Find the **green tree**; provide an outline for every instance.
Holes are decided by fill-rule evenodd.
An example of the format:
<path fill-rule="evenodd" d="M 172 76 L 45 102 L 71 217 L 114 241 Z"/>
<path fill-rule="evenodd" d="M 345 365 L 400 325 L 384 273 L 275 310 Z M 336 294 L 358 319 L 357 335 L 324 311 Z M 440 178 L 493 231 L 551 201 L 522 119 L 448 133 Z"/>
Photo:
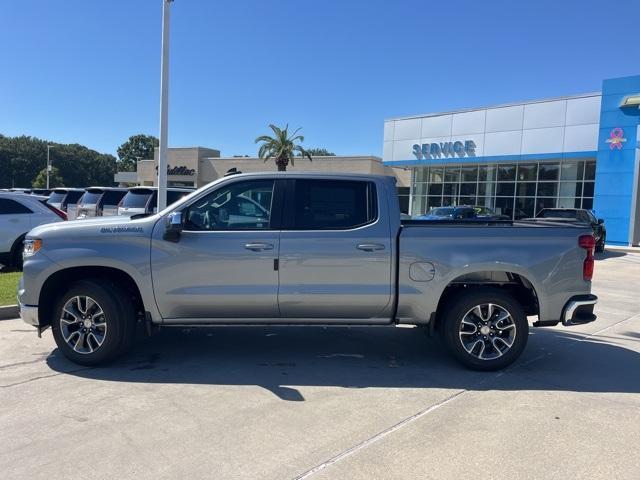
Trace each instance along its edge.
<path fill-rule="evenodd" d="M 260 136 L 255 139 L 255 144 L 262 142 L 259 149 L 258 156 L 266 161 L 274 157 L 278 171 L 285 171 L 290 161 L 293 167 L 294 164 L 294 156 L 298 154 L 312 160 L 311 156 L 303 147 L 295 142 L 304 142 L 304 137 L 298 134 L 300 128 L 296 129 L 290 136 L 288 130 L 288 125 L 283 129 L 271 124 L 269 125 L 275 136 L 264 135 Z"/>
<path fill-rule="evenodd" d="M 336 156 L 336 154 L 332 152 L 329 152 L 327 149 L 323 148 L 310 148 L 312 149 L 307 149 L 307 153 L 308 153 L 312 156 Z"/>
<path fill-rule="evenodd" d="M 153 136 L 141 134 L 133 135 L 116 150 L 119 158 L 118 165 L 119 171 L 136 171 L 136 161 L 144 159 L 152 159 L 154 156 L 154 148 L 158 146 L 159 142 L 157 138 Z"/>
<path fill-rule="evenodd" d="M 63 187 L 65 186 L 63 177 L 61 176 L 59 171 L 57 167 L 52 167 L 50 172 L 49 179 L 50 180 L 49 184 L 50 188 Z M 43 168 L 38 174 L 32 184 L 32 187 L 37 188 L 47 188 L 47 180 L 46 168 Z"/>

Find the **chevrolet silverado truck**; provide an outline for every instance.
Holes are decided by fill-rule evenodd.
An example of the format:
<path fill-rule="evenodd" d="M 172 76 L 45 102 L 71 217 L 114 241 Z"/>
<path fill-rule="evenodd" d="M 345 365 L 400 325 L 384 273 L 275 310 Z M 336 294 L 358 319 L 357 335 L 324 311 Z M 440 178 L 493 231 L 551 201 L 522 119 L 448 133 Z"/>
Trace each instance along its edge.
<path fill-rule="evenodd" d="M 18 290 L 21 318 L 41 332 L 50 326 L 59 351 L 77 364 L 96 365 L 112 360 L 131 346 L 139 327 L 221 325 L 388 325 L 409 324 L 424 327 L 428 333 L 438 332 L 454 357 L 468 367 L 480 370 L 496 370 L 511 364 L 524 350 L 529 332 L 528 316 L 537 317 L 533 326 L 574 325 L 593 321 L 597 297 L 591 294 L 595 240 L 588 226 L 539 222 L 481 221 L 402 221 L 394 179 L 386 176 L 281 172 L 235 175 L 219 179 L 153 215 L 97 218 L 36 227 L 25 237 L 24 274 Z"/>

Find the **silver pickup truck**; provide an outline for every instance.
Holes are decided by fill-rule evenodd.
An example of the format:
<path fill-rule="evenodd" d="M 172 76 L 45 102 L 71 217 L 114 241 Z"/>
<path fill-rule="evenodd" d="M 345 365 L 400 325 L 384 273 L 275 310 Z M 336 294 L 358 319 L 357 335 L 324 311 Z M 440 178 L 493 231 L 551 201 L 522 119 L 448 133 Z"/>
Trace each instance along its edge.
<path fill-rule="evenodd" d="M 25 241 L 24 275 L 18 291 L 22 319 L 42 331 L 50 326 L 60 352 L 76 363 L 93 366 L 113 359 L 131 345 L 138 327 L 167 326 L 260 324 L 369 325 L 413 324 L 439 334 L 452 354 L 467 367 L 482 370 L 501 369 L 515 360 L 525 348 L 529 327 L 527 316 L 537 316 L 534 326 L 571 325 L 593 321 L 596 298 L 591 292 L 594 240 L 591 230 L 583 226 L 501 221 L 457 222 L 401 221 L 395 183 L 392 177 L 337 174 L 290 173 L 239 174 L 222 178 L 194 192 L 153 216 L 109 217 L 42 226 L 30 231 Z"/>

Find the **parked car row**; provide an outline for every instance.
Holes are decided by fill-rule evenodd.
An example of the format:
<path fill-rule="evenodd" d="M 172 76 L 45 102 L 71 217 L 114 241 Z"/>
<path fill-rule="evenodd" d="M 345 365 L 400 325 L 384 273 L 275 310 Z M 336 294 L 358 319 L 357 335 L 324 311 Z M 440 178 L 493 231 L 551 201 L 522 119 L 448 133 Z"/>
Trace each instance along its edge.
<path fill-rule="evenodd" d="M 0 264 L 19 269 L 22 265 L 23 241 L 27 232 L 39 225 L 70 220 L 80 220 L 93 217 L 123 215 L 127 216 L 152 214 L 157 211 L 157 187 L 134 187 L 128 188 L 108 187 L 68 188 L 64 187 L 49 190 L 18 188 L 0 191 Z M 167 192 L 167 205 L 172 204 L 193 191 L 187 188 L 169 188 Z"/>

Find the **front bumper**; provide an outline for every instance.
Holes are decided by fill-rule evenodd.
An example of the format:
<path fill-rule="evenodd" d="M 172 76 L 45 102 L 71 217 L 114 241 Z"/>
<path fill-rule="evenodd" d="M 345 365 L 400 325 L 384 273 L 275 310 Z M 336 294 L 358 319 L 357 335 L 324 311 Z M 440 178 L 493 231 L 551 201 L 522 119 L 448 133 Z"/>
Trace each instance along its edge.
<path fill-rule="evenodd" d="M 28 324 L 39 328 L 38 307 L 36 306 L 31 306 L 20 303 L 20 316 L 23 321 Z"/>
<path fill-rule="evenodd" d="M 571 326 L 584 324 L 592 322 L 596 320 L 597 316 L 593 313 L 594 307 L 597 302 L 597 296 L 590 294 L 586 295 L 573 296 L 567 303 L 563 309 L 562 322 L 564 326 Z"/>

